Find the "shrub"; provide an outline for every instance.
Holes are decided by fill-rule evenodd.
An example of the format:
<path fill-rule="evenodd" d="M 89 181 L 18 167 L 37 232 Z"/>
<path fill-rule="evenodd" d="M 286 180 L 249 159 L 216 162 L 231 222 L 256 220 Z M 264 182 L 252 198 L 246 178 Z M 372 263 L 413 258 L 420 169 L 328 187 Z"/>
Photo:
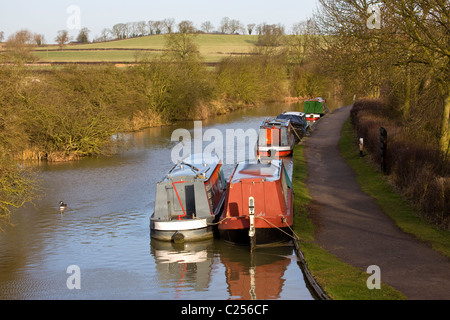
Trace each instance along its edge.
<path fill-rule="evenodd" d="M 266 102 L 274 101 L 286 96 L 286 88 L 283 86 L 286 78 L 286 70 L 283 61 L 280 57 L 258 56 L 252 56 L 250 57 L 232 57 L 224 59 L 217 68 L 218 92 L 223 95 L 228 99 L 247 104 L 255 105 Z"/>

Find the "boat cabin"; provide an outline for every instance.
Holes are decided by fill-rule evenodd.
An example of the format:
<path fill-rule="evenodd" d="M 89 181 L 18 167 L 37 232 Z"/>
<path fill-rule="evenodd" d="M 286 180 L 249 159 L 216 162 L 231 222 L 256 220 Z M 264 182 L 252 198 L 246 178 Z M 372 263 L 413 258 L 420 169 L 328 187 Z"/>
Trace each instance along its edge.
<path fill-rule="evenodd" d="M 259 129 L 259 133 L 257 145 L 257 155 L 260 157 L 264 157 L 275 158 L 288 156 L 291 154 L 296 142 L 292 126 L 290 120 L 282 119 L 271 119 L 263 121 Z"/>

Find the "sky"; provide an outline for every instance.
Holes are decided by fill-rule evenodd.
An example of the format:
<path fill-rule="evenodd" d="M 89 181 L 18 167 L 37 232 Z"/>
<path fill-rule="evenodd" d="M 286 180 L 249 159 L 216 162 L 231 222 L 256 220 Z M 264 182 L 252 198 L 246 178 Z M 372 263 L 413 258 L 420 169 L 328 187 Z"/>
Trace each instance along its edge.
<path fill-rule="evenodd" d="M 224 0 L 220 1 L 212 0 L 145 0 L 37 0 L 2 0 L 0 4 L 0 31 L 4 32 L 5 40 L 11 35 L 20 30 L 26 29 L 34 33 L 44 34 L 47 44 L 55 43 L 55 38 L 59 30 L 68 30 L 71 36 L 76 37 L 80 28 L 86 27 L 91 31 L 89 35 L 90 39 L 100 35 L 101 31 L 105 28 L 109 28 L 118 23 L 157 20 L 171 18 L 175 19 L 175 23 L 185 20 L 191 20 L 198 29 L 204 21 L 211 21 L 215 29 L 219 27 L 221 19 L 225 17 L 238 20 L 245 26 L 250 23 L 261 23 L 276 24 L 281 23 L 289 33 L 293 25 L 312 16 L 317 7 L 317 0 Z"/>

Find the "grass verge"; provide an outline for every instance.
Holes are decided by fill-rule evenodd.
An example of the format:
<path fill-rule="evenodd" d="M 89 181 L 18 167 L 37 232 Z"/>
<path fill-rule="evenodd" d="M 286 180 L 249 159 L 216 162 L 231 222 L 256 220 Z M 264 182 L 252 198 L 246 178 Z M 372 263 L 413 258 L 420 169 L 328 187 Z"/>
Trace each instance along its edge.
<path fill-rule="evenodd" d="M 306 160 L 304 156 L 304 145 L 297 145 L 294 151 L 294 167 L 292 180 L 295 193 L 294 208 L 295 208 L 294 227 L 296 234 L 300 237 L 299 246 L 304 256 L 310 272 L 331 300 L 396 300 L 407 299 L 404 295 L 389 286 L 382 284 L 380 290 L 375 289 L 371 290 L 367 288 L 367 281 L 370 275 L 365 272 L 340 261 L 337 257 L 331 254 L 317 245 L 314 241 L 315 226 L 309 214 L 308 207 L 311 203 L 311 198 L 305 183 L 308 173 Z"/>
<path fill-rule="evenodd" d="M 413 208 L 399 195 L 378 170 L 375 169 L 369 162 L 368 157 L 359 158 L 359 150 L 356 144 L 357 139 L 349 119 L 344 124 L 342 131 L 342 136 L 340 142 L 340 147 L 341 153 L 344 158 L 357 174 L 357 181 L 360 185 L 363 191 L 370 195 L 382 209 L 397 225 L 402 231 L 413 235 L 418 239 L 426 243 L 430 244 L 433 249 L 450 258 L 450 232 L 438 229 L 429 224 L 418 216 Z"/>

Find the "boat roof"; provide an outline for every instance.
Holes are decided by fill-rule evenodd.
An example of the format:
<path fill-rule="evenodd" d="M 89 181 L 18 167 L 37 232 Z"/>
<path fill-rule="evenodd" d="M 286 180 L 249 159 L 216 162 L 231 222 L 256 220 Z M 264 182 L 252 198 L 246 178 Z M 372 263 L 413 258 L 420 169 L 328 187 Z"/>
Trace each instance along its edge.
<path fill-rule="evenodd" d="M 315 101 L 323 103 L 325 103 L 325 99 L 324 99 L 320 97 L 316 97 L 316 98 L 306 100 L 305 102 L 310 101 Z"/>
<path fill-rule="evenodd" d="M 282 160 L 276 159 L 267 163 L 257 162 L 248 162 L 250 161 L 241 162 L 236 166 L 235 170 L 230 178 L 230 183 L 236 183 L 240 182 L 244 180 L 254 180 L 263 179 L 266 181 L 275 181 L 280 178 L 282 166 L 283 164 Z"/>
<path fill-rule="evenodd" d="M 304 112 L 294 111 L 287 111 L 289 112 L 284 112 L 281 114 L 286 115 L 300 116 L 301 117 L 305 115 L 305 113 Z"/>
<path fill-rule="evenodd" d="M 303 112 L 285 112 L 277 116 L 277 119 L 280 120 L 289 120 L 291 121 L 293 125 L 305 125 L 305 120 L 306 114 Z"/>
<path fill-rule="evenodd" d="M 193 154 L 178 161 L 174 166 L 168 173 L 162 181 L 175 178 L 202 178 L 206 180 L 210 178 L 216 167 L 221 163 L 220 159 L 216 156 L 209 155 L 203 154 Z"/>
<path fill-rule="evenodd" d="M 262 122 L 261 127 L 270 127 L 274 126 L 283 127 L 289 127 L 290 121 L 289 119 L 267 119 Z"/>

